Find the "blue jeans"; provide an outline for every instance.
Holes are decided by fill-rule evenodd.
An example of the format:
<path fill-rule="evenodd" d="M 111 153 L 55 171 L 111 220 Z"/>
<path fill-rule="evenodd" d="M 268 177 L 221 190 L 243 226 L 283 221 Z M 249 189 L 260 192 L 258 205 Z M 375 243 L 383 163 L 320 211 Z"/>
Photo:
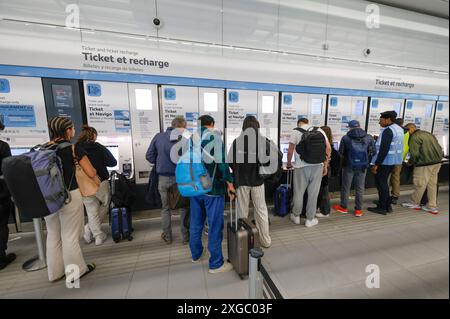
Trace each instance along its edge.
<path fill-rule="evenodd" d="M 348 200 L 352 183 L 354 183 L 355 193 L 355 210 L 361 210 L 363 203 L 363 198 L 365 185 L 366 169 L 355 169 L 344 167 L 342 170 L 341 200 L 341 207 L 348 208 Z"/>
<path fill-rule="evenodd" d="M 222 251 L 222 247 L 224 220 L 224 208 L 225 200 L 224 196 L 214 196 L 200 195 L 202 196 L 190 197 L 190 237 L 189 244 L 191 251 L 192 259 L 196 260 L 200 258 L 203 252 L 202 235 L 205 222 L 205 218 L 207 218 L 208 228 L 208 249 L 210 253 L 209 266 L 210 269 L 216 269 L 221 267 L 224 262 Z"/>

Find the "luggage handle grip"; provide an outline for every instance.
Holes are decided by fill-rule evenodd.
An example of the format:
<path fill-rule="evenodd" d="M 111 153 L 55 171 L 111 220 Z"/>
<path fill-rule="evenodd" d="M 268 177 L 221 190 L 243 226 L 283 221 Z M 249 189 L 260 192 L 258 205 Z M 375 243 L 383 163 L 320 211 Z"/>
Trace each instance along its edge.
<path fill-rule="evenodd" d="M 235 198 L 234 200 L 236 201 L 235 208 L 235 231 L 237 232 L 238 227 L 237 226 L 238 219 L 237 214 L 237 197 L 235 194 Z M 233 200 L 230 200 L 230 223 L 232 227 L 233 225 L 233 217 L 232 219 L 233 213 Z"/>

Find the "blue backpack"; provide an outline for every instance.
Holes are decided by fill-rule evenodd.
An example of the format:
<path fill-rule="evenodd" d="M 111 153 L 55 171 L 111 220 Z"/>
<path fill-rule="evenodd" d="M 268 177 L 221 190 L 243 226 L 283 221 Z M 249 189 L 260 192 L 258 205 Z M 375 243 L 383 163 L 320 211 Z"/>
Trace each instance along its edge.
<path fill-rule="evenodd" d="M 62 164 L 61 160 L 57 154 L 57 150 L 72 146 L 70 143 L 65 142 L 56 146 L 53 144 L 48 144 L 43 146 L 39 145 L 33 148 L 27 153 L 21 155 L 8 157 L 3 160 L 2 169 L 5 182 L 19 211 L 27 217 L 32 218 L 40 218 L 57 212 L 67 203 L 71 200 L 69 191 L 68 191 L 64 182 Z"/>
<path fill-rule="evenodd" d="M 212 190 L 214 177 L 217 165 L 214 169 L 213 176 L 211 178 L 202 160 L 202 149 L 200 145 L 194 145 L 191 137 L 189 144 L 189 148 L 180 158 L 176 166 L 175 174 L 177 186 L 182 197 L 193 197 L 203 195 L 208 193 Z"/>
<path fill-rule="evenodd" d="M 366 169 L 369 165 L 369 158 L 368 151 L 369 141 L 364 138 L 351 138 L 350 163 L 351 169 Z"/>

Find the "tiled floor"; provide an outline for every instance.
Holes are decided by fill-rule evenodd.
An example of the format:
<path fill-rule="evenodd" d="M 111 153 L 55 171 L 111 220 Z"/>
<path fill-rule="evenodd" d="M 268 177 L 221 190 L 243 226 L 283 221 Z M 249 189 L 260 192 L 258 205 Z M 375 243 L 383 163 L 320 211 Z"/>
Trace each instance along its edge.
<path fill-rule="evenodd" d="M 329 218 L 321 219 L 319 225 L 310 229 L 291 224 L 287 218 L 272 217 L 271 233 L 273 241 L 272 247 L 265 250 L 263 261 L 273 280 L 285 298 L 449 298 L 449 209 L 448 187 L 441 191 L 439 198 L 441 213 L 435 216 L 421 211 L 406 210 L 397 205 L 394 213 L 386 216 L 367 213 L 359 219 L 349 215 L 332 214 Z M 11 234 L 10 249 L 18 255 L 18 260 L 0 273 L 0 298 L 211 298 L 246 298 L 248 293 L 248 280 L 242 280 L 233 272 L 216 275 L 209 275 L 207 259 L 199 264 L 191 264 L 188 246 L 181 245 L 178 220 L 174 221 L 175 242 L 171 245 L 164 244 L 160 238 L 159 219 L 135 221 L 135 239 L 130 242 L 113 243 L 110 238 L 104 246 L 82 245 L 86 261 L 97 263 L 97 269 L 81 280 L 81 287 L 77 289 L 67 289 L 64 282 L 48 283 L 46 270 L 28 273 L 21 270 L 21 264 L 36 252 L 33 233 Z M 366 267 L 371 264 L 379 265 L 380 273 L 380 288 L 366 288 Z M 369 206 L 373 196 L 367 196 L 365 205 Z M 226 239 L 222 247 L 226 256 Z"/>

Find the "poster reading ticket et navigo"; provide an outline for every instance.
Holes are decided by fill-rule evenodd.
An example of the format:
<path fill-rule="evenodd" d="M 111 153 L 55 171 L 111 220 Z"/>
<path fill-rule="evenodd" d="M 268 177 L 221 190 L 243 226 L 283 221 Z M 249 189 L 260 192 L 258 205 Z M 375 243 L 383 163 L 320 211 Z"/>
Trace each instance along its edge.
<path fill-rule="evenodd" d="M 86 109 L 88 124 L 96 129 L 98 133 L 97 141 L 107 147 L 116 158 L 118 162 L 117 166 L 109 169 L 113 169 L 125 174 L 131 178 L 134 174 L 131 129 L 131 121 L 128 94 L 128 88 L 127 83 L 84 81 L 85 91 Z"/>

